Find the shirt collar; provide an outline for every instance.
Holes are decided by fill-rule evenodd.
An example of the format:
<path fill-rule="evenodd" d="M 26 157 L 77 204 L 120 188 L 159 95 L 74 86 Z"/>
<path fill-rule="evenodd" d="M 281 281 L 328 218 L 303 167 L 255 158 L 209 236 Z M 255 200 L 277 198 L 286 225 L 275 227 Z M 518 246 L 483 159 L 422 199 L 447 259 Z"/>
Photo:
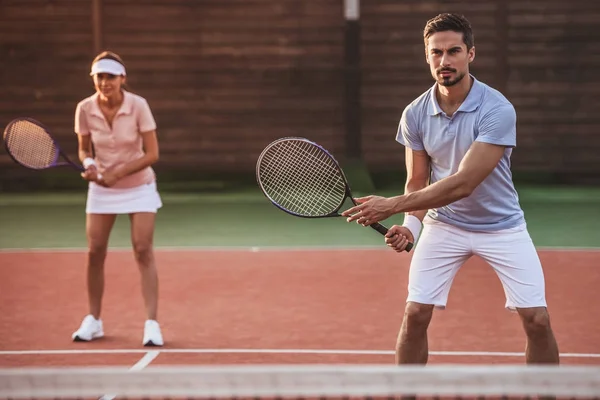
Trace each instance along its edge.
<path fill-rule="evenodd" d="M 130 93 L 123 89 L 123 102 L 120 107 L 115 116 L 123 114 L 131 114 L 133 110 L 133 99 Z M 95 93 L 93 96 L 92 106 L 91 111 L 91 115 L 93 115 L 104 118 L 103 114 L 98 103 L 99 94 Z"/>
<path fill-rule="evenodd" d="M 473 78 L 473 84 L 467 96 L 456 112 L 472 112 L 478 109 L 481 102 L 481 97 L 483 93 L 483 86 L 473 75 L 469 75 Z M 429 115 L 434 116 L 443 112 L 437 100 L 436 94 L 437 82 L 430 88 Z"/>

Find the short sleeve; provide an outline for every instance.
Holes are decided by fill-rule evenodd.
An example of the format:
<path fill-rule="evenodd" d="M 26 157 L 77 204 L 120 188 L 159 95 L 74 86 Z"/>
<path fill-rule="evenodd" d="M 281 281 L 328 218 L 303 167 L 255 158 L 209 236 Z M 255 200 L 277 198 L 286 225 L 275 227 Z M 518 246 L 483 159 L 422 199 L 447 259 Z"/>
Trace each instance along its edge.
<path fill-rule="evenodd" d="M 138 127 L 140 132 L 147 132 L 151 131 L 156 130 L 156 123 L 148 103 L 145 99 L 140 99 L 138 106 L 139 107 L 138 114 Z"/>
<path fill-rule="evenodd" d="M 511 147 L 516 147 L 516 112 L 513 106 L 509 104 L 496 107 L 484 115 L 479 123 L 478 136 L 475 141 Z"/>
<path fill-rule="evenodd" d="M 75 133 L 82 135 L 89 135 L 90 133 L 89 127 L 87 122 L 87 118 L 84 109 L 83 111 L 82 103 L 79 103 L 76 108 L 75 112 L 74 129 Z"/>
<path fill-rule="evenodd" d="M 413 150 L 422 151 L 424 147 L 422 138 L 418 131 L 418 124 L 415 115 L 415 111 L 410 107 L 405 108 L 401 117 L 396 136 L 396 141 Z"/>

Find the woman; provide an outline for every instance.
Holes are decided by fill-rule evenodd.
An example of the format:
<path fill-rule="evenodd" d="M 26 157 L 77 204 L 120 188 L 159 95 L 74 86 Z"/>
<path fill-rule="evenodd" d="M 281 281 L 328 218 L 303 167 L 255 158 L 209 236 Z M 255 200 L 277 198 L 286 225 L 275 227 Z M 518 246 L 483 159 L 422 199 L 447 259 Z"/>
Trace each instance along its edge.
<path fill-rule="evenodd" d="M 118 214 L 128 214 L 131 225 L 131 237 L 135 258 L 141 274 L 142 293 L 146 308 L 147 318 L 144 328 L 143 346 L 163 346 L 163 339 L 157 319 L 158 279 L 153 250 L 153 239 L 156 211 L 163 206 L 156 187 L 154 170 L 150 166 L 159 159 L 159 148 L 155 131 L 156 124 L 148 104 L 144 98 L 125 90 L 126 71 L 122 58 L 111 52 L 103 52 L 94 59 L 91 70 L 96 93 L 80 102 L 76 107 L 75 118 L 75 129 L 79 143 L 79 157 L 86 169 L 82 176 L 89 184 L 86 211 L 86 230 L 89 250 L 87 260 L 87 281 L 89 305 L 89 314 L 83 320 L 80 327 L 72 336 L 74 341 L 89 341 L 104 336 L 103 324 L 100 318 L 104 283 L 104 266 L 110 233 Z"/>

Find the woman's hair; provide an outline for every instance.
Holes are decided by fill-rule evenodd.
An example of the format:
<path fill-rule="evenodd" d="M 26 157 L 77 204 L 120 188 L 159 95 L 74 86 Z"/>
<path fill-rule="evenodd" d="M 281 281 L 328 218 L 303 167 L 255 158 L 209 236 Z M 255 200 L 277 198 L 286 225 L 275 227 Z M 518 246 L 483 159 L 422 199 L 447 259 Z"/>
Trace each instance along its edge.
<path fill-rule="evenodd" d="M 116 61 L 125 66 L 125 64 L 122 59 L 119 55 L 113 52 L 109 51 L 103 51 L 95 57 L 92 63 L 93 64 L 98 61 L 104 59 L 108 59 Z"/>

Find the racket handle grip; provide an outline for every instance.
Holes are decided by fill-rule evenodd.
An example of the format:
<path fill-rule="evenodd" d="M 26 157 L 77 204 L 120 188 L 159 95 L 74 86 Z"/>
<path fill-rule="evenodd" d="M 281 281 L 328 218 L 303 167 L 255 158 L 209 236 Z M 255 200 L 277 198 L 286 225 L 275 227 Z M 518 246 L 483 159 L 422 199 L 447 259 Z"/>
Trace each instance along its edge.
<path fill-rule="evenodd" d="M 388 232 L 388 228 L 378 223 L 375 223 L 370 225 L 371 227 L 383 235 L 386 235 Z"/>
<path fill-rule="evenodd" d="M 378 223 L 375 223 L 370 225 L 372 228 L 376 230 L 383 235 L 386 235 L 388 232 L 388 228 Z M 414 244 L 409 242 L 406 247 L 405 250 L 406 252 L 410 252 L 412 249 L 414 245 Z"/>

